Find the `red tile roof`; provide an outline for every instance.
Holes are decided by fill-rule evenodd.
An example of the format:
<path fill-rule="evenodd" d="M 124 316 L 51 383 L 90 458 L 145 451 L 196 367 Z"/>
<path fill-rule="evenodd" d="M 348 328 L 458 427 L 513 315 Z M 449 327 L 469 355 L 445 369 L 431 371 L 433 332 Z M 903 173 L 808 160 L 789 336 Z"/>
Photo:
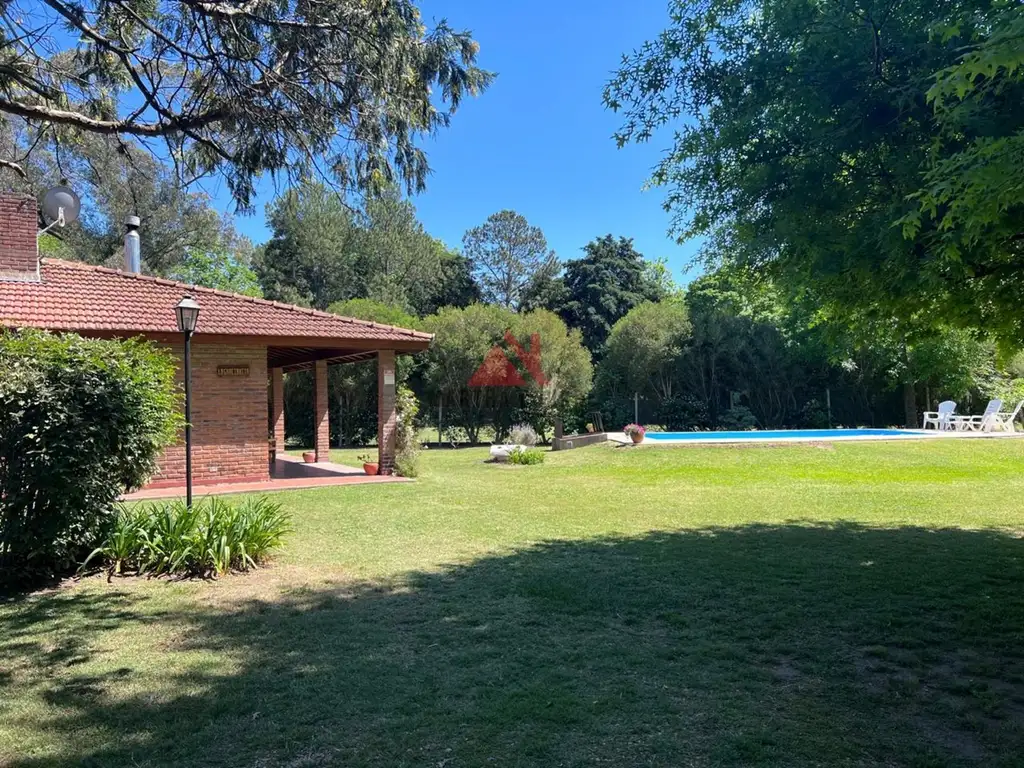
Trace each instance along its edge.
<path fill-rule="evenodd" d="M 327 341 L 360 341 L 401 342 L 403 346 L 426 347 L 433 336 L 421 332 L 349 318 L 295 306 L 172 281 L 73 262 L 46 258 L 41 260 L 41 282 L 0 282 L 0 327 L 24 327 L 89 332 L 178 333 L 174 308 L 185 293 L 192 294 L 202 307 L 196 335 L 198 341 L 204 335 L 305 338 Z"/>

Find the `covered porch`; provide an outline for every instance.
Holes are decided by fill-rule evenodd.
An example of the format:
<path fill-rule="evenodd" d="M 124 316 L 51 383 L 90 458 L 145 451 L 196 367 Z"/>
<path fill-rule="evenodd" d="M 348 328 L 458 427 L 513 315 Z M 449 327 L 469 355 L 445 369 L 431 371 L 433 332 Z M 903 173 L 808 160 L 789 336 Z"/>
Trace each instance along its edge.
<path fill-rule="evenodd" d="M 392 476 L 394 469 L 397 421 L 396 402 L 396 358 L 402 349 L 352 349 L 300 346 L 295 347 L 267 346 L 268 392 L 269 397 L 270 473 L 272 479 L 291 479 L 303 471 L 315 477 L 317 468 L 342 466 L 330 464 L 329 385 L 328 370 L 330 366 L 377 360 L 377 460 L 380 477 Z M 284 374 L 311 370 L 313 382 L 312 415 L 314 464 L 297 466 L 293 458 L 285 455 L 286 431 L 284 397 Z M 366 477 L 362 469 L 344 468 L 350 472 Z"/>

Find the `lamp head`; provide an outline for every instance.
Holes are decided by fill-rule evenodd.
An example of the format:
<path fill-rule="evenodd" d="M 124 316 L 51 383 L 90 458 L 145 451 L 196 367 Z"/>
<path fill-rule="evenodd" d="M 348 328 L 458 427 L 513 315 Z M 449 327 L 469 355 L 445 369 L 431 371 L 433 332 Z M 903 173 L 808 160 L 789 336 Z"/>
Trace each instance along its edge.
<path fill-rule="evenodd" d="M 183 333 L 191 334 L 195 331 L 200 310 L 200 306 L 191 295 L 185 295 L 175 308 L 178 329 Z"/>

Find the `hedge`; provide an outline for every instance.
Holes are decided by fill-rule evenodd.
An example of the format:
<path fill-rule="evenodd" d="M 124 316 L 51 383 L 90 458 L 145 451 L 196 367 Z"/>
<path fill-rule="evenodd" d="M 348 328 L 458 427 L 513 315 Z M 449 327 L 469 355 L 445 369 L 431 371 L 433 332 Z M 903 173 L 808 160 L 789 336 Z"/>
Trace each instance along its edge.
<path fill-rule="evenodd" d="M 174 379 L 176 361 L 169 353 L 141 340 L 102 340 L 32 331 L 0 333 L 0 582 L 22 581 L 67 571 L 101 539 L 112 520 L 118 496 L 141 486 L 153 474 L 160 451 L 175 439 L 181 424 L 180 399 Z"/>

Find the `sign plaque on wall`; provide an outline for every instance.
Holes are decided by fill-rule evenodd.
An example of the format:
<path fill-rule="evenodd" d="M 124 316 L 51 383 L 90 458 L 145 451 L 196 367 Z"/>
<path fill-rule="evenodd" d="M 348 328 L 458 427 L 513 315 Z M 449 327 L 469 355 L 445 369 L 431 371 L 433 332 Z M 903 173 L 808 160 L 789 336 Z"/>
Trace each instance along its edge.
<path fill-rule="evenodd" d="M 232 366 L 228 365 L 217 366 L 217 377 L 240 378 L 247 378 L 250 374 L 250 369 L 248 365 L 236 365 Z"/>

